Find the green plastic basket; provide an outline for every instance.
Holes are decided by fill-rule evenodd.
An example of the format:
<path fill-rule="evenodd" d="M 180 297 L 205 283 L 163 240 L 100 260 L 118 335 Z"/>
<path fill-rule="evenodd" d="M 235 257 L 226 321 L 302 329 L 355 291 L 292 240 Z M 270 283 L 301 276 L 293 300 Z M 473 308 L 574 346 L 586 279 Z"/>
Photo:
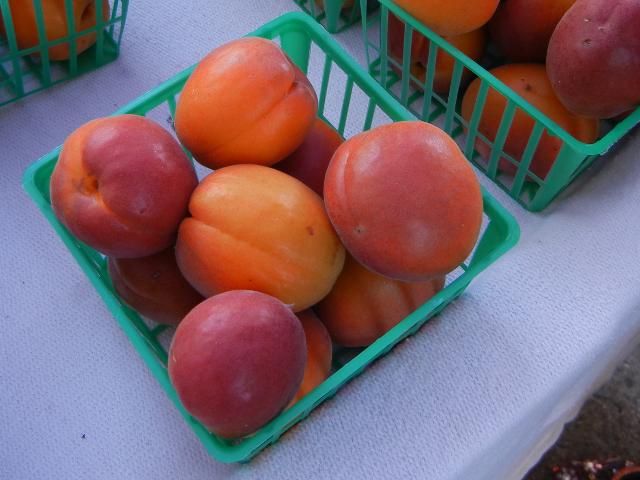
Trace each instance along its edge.
<path fill-rule="evenodd" d="M 73 15 L 73 0 L 64 0 L 69 35 L 48 42 L 45 33 L 45 21 L 41 0 L 23 0 L 34 3 L 39 41 L 38 45 L 20 50 L 16 39 L 14 25 L 8 0 L 0 0 L 0 11 L 7 38 L 0 37 L 0 106 L 4 105 L 80 75 L 115 60 L 118 56 L 128 8 L 128 0 L 95 0 L 96 25 L 86 30 L 77 31 Z M 49 48 L 62 44 L 69 44 L 70 55 L 68 60 L 60 61 L 52 61 L 49 57 Z M 97 32 L 96 40 L 93 46 L 80 54 L 76 53 L 76 39 L 92 32 Z M 105 2 L 110 4 L 110 17 L 105 21 L 100 13 Z"/>
<path fill-rule="evenodd" d="M 605 153 L 640 121 L 640 108 L 614 126 L 594 144 L 587 144 L 578 140 L 500 81 L 487 70 L 451 45 L 390 0 L 361 0 L 361 11 L 367 11 L 371 3 L 381 6 L 377 13 L 363 18 L 363 35 L 370 72 L 396 99 L 418 117 L 426 121 L 439 124 L 460 143 L 467 157 L 483 172 L 513 198 L 530 211 L 540 211 L 547 207 L 563 190 L 599 156 Z M 521 110 L 536 122 L 520 162 L 503 150 L 515 113 Z M 507 102 L 495 140 L 491 142 L 477 130 L 489 89 L 493 89 L 505 97 Z M 545 132 L 560 139 L 562 146 L 551 170 L 544 179 L 539 178 L 529 168 L 540 139 Z M 456 60 L 449 95 L 441 96 L 432 91 L 437 54 L 443 50 Z M 410 57 L 413 31 L 423 34 L 430 42 L 425 79 L 421 80 L 410 74 Z M 465 121 L 460 114 L 461 103 L 464 91 L 461 87 L 461 78 L 466 69 L 481 79 L 481 85 L 470 122 Z M 403 57 L 400 63 L 390 56 L 388 50 L 388 21 L 390 12 L 404 22 Z M 492 149 L 489 159 L 483 159 L 474 147 L 478 138 Z M 517 167 L 517 172 L 512 174 L 501 172 L 498 166 L 502 158 Z"/>
<path fill-rule="evenodd" d="M 339 388 L 409 335 L 413 334 L 428 320 L 461 294 L 476 276 L 517 243 L 520 231 L 515 219 L 484 190 L 484 230 L 472 257 L 448 278 L 449 282 L 444 289 L 370 346 L 360 351 L 337 352 L 337 369 L 326 381 L 251 437 L 233 442 L 223 440 L 211 434 L 184 410 L 169 380 L 166 368 L 167 351 L 160 337 L 167 332 L 163 326 L 151 327 L 121 301 L 111 286 L 103 256 L 76 240 L 56 218 L 50 205 L 49 182 L 60 151 L 60 146 L 28 168 L 24 176 L 24 187 L 67 246 L 106 303 L 137 350 L 212 457 L 224 462 L 245 461 L 279 438 L 282 433 L 304 418 L 323 401 L 334 395 Z M 416 119 L 352 60 L 322 28 L 304 13 L 289 13 L 267 24 L 251 34 L 277 41 L 302 70 L 318 72 L 316 87 L 319 93 L 319 113 L 325 118 L 335 116 L 333 124 L 341 134 L 366 130 L 374 124 Z M 191 67 L 114 113 L 130 113 L 154 117 L 171 122 L 176 104 L 176 98 L 194 67 Z M 333 99 L 339 107 L 332 111 L 330 106 Z M 343 77 L 344 85 L 336 81 L 336 76 Z M 356 356 L 344 363 L 339 358 Z"/>
<path fill-rule="evenodd" d="M 319 22 L 331 33 L 338 33 L 342 31 L 360 20 L 360 8 L 358 0 L 353 1 L 353 6 L 345 6 L 347 0 L 320 0 L 320 5 L 317 4 L 315 0 L 294 0 L 295 3 L 304 11 L 310 15 Z"/>

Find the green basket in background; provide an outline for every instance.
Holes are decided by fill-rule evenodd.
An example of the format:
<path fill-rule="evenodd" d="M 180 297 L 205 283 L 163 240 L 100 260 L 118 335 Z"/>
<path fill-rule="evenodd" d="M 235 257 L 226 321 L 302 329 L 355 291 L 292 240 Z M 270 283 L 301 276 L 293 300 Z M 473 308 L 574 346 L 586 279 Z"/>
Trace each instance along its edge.
<path fill-rule="evenodd" d="M 297 5 L 323 25 L 329 33 L 337 33 L 352 25 L 360 20 L 360 6 L 358 0 L 293 0 Z"/>
<path fill-rule="evenodd" d="M 33 2 L 38 39 L 38 44 L 21 49 L 16 34 L 17 12 L 11 13 L 11 0 L 0 0 L 0 23 L 5 34 L 0 36 L 0 106 L 7 104 L 25 96 L 78 76 L 110 62 L 117 58 L 124 29 L 129 0 L 95 0 L 95 7 L 91 7 L 90 15 L 95 18 L 95 25 L 80 31 L 74 17 L 73 0 L 58 0 L 58 4 L 64 7 L 68 35 L 52 40 L 47 40 L 45 26 L 47 21 L 42 5 L 43 0 L 20 0 L 24 3 Z M 67 60 L 52 60 L 49 54 L 50 48 L 67 45 L 70 52 Z M 96 34 L 95 43 L 81 54 L 77 50 L 77 40 L 92 33 Z M 109 15 L 105 21 L 102 14 L 104 5 L 109 5 Z"/>
<path fill-rule="evenodd" d="M 361 11 L 366 12 L 373 3 L 380 6 L 379 12 L 362 19 L 363 35 L 370 73 L 403 105 L 419 118 L 439 125 L 459 142 L 467 158 L 513 198 L 530 211 L 540 211 L 547 207 L 563 190 L 599 156 L 605 153 L 640 121 L 640 108 L 617 124 L 609 123 L 611 130 L 594 143 L 588 145 L 578 140 L 500 81 L 486 69 L 471 59 L 389 0 L 361 0 Z M 506 98 L 507 102 L 495 140 L 491 142 L 477 130 L 489 89 L 493 89 Z M 515 159 L 503 150 L 514 116 L 519 110 L 533 118 L 535 124 L 521 159 Z M 544 179 L 538 177 L 529 168 L 540 139 L 545 132 L 560 139 L 563 143 L 554 164 Z M 446 52 L 456 60 L 449 95 L 439 95 L 432 90 L 438 52 Z M 410 73 L 412 38 L 415 30 L 430 40 L 425 79 L 421 80 Z M 481 85 L 470 121 L 465 121 L 459 112 L 464 91 L 461 87 L 461 78 L 466 69 L 481 80 Z M 388 54 L 388 21 L 391 13 L 404 22 L 403 59 L 399 62 Z M 482 158 L 474 146 L 477 139 L 491 147 L 490 158 Z M 506 173 L 499 170 L 501 158 L 517 167 L 516 173 Z"/>
<path fill-rule="evenodd" d="M 393 346 L 416 331 L 426 322 L 461 294 L 473 279 L 517 243 L 519 228 L 514 218 L 487 192 L 483 190 L 484 206 L 483 232 L 472 256 L 448 277 L 445 288 L 370 346 L 360 350 L 337 351 L 333 374 L 323 383 L 252 436 L 236 441 L 223 440 L 211 434 L 186 412 L 170 382 L 167 370 L 167 347 L 172 329 L 148 324 L 122 302 L 111 286 L 104 257 L 74 238 L 55 216 L 51 208 L 49 192 L 50 178 L 60 151 L 60 146 L 28 168 L 24 176 L 24 187 L 73 255 L 152 372 L 210 454 L 222 462 L 246 461 L 265 447 L 277 441 L 281 434 L 308 415 L 318 405 L 335 394 L 340 387 L 359 374 L 376 359 L 388 353 Z M 298 12 L 285 15 L 267 24 L 251 34 L 277 41 L 296 64 L 309 76 L 318 94 L 320 115 L 328 121 L 344 136 L 349 137 L 376 125 L 415 118 L 344 52 L 325 30 L 306 14 Z M 190 67 L 116 112 L 144 115 L 161 122 L 172 124 L 177 98 L 194 67 Z"/>

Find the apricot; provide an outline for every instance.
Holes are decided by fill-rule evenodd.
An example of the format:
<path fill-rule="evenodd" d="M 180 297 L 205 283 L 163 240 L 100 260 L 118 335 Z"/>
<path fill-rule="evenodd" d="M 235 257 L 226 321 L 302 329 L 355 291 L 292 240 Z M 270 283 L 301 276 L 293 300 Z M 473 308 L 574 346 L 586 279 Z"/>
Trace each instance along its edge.
<path fill-rule="evenodd" d="M 108 258 L 108 271 L 114 288 L 123 301 L 142 316 L 161 324 L 176 325 L 182 320 L 187 313 L 204 299 L 183 277 L 176 263 L 174 248 L 170 247 L 162 252 L 146 257 L 127 259 Z"/>
<path fill-rule="evenodd" d="M 41 44 L 38 32 L 34 2 L 22 0 L 9 0 L 9 7 L 18 48 L 22 50 L 34 47 Z M 65 0 L 42 0 L 42 10 L 46 37 L 43 41 L 53 41 L 70 35 L 65 6 Z M 96 0 L 72 0 L 73 16 L 76 33 L 96 26 Z M 70 42 L 65 42 L 49 48 L 48 55 L 51 60 L 67 60 L 70 55 Z M 78 37 L 75 41 L 77 55 L 94 45 L 97 35 L 95 31 Z M 104 21 L 108 21 L 110 8 L 107 0 L 102 2 L 102 17 Z M 6 39 L 6 33 L 2 16 L 0 12 L 0 36 Z"/>
<path fill-rule="evenodd" d="M 597 121 L 576 116 L 571 113 L 559 102 L 552 89 L 546 74 L 544 65 L 536 64 L 512 64 L 498 67 L 490 71 L 494 76 L 580 141 L 591 143 L 597 139 L 599 126 Z M 535 124 L 534 119 L 518 107 L 502 150 L 517 161 L 521 159 Z M 507 102 L 506 98 L 494 89 L 489 89 L 486 101 L 477 130 L 490 141 L 494 142 Z M 549 135 L 545 130 L 535 151 L 529 170 L 541 179 L 545 179 L 554 163 L 563 143 L 562 139 Z M 462 101 L 462 116 L 469 122 L 472 115 L 480 86 L 480 80 L 476 79 L 469 87 Z M 476 142 L 476 149 L 485 158 L 489 158 L 491 148 L 479 138 Z M 499 169 L 513 174 L 517 168 L 503 157 L 499 165 Z"/>
<path fill-rule="evenodd" d="M 411 61 L 410 71 L 413 76 L 418 79 L 420 83 L 413 82 L 416 88 L 422 89 L 425 81 L 429 55 L 430 42 L 425 36 L 414 30 L 412 34 Z M 483 55 L 486 45 L 486 31 L 481 28 L 461 35 L 442 37 L 474 61 L 479 61 Z M 433 90 L 440 94 L 447 94 L 450 89 L 455 63 L 455 58 L 441 49 L 437 53 L 433 85 Z M 388 54 L 402 66 L 403 60 L 405 23 L 389 12 L 388 37 Z M 464 67 L 461 79 L 461 85 L 466 85 L 474 74 Z M 392 68 L 397 72 L 401 71 L 391 62 Z"/>
<path fill-rule="evenodd" d="M 355 136 L 343 143 L 334 154 L 325 178 L 324 196 L 327 213 L 346 248 L 360 263 L 378 274 L 402 281 L 421 281 L 445 275 L 457 267 L 471 252 L 478 238 L 483 214 L 482 192 L 474 171 L 453 139 L 440 129 L 424 122 L 412 121 L 381 126 Z"/>
<path fill-rule="evenodd" d="M 214 50 L 203 59 L 188 79 L 177 103 L 175 121 L 176 132 L 182 143 L 194 156 L 197 161 L 210 168 L 219 168 L 233 164 L 248 163 L 272 165 L 289 155 L 301 144 L 315 120 L 317 109 L 317 98 L 312 86 L 306 77 L 275 42 L 260 38 L 250 37 L 230 42 Z"/>
<path fill-rule="evenodd" d="M 288 174 L 301 181 L 319 195 L 323 196 L 323 189 L 325 173 L 329 163 L 335 151 L 344 140 L 339 133 L 322 119 L 317 118 L 301 145 L 288 157 L 274 165 L 275 168 Z"/>
<path fill-rule="evenodd" d="M 121 115 L 90 121 L 76 130 L 66 139 L 51 178 L 51 203 L 56 216 L 76 238 L 107 256 L 119 258 L 131 258 L 152 255 L 173 245 L 179 224 L 187 212 L 188 200 L 198 181 L 192 165 L 176 140 L 163 128 L 151 120 L 135 115 Z"/>
<path fill-rule="evenodd" d="M 303 377 L 306 357 L 305 335 L 299 320 L 286 305 L 273 297 L 254 291 L 231 291 L 207 299 L 192 310 L 178 326 L 170 347 L 168 368 L 170 379 L 185 409 L 213 433 L 223 438 L 237 438 L 251 434 L 264 425 L 286 407 L 296 393 Z"/>
<path fill-rule="evenodd" d="M 487 23 L 494 13 L 500 0 L 395 0 L 395 3 L 422 23 L 439 35 L 447 36 L 460 35 L 478 29 Z"/>
<path fill-rule="evenodd" d="M 510 62 L 538 62 L 543 63 L 545 60 L 549 41 L 557 24 L 566 12 L 577 0 L 506 0 L 500 4 L 495 14 L 489 23 L 489 30 L 492 40 Z"/>
<path fill-rule="evenodd" d="M 348 347 L 363 347 L 368 346 L 441 290 L 444 285 L 444 276 L 421 282 L 402 282 L 384 277 L 370 271 L 361 265 L 352 257 L 348 255 L 342 272 L 332 290 L 314 309 L 328 330 L 331 337 L 337 344 Z"/>
<path fill-rule="evenodd" d="M 612 2 L 608 0 L 577 0 L 558 24 L 549 43 L 547 59 L 547 69 L 554 91 L 564 106 L 575 115 L 602 119 L 615 117 L 640 105 L 640 2 L 627 0 Z"/>
<path fill-rule="evenodd" d="M 324 325 L 312 310 L 309 309 L 297 314 L 305 333 L 307 352 L 305 369 L 303 379 L 299 389 L 294 398 L 292 404 L 300 400 L 324 381 L 328 377 L 331 370 L 332 358 L 332 342 L 328 332 Z"/>
<path fill-rule="evenodd" d="M 328 293 L 340 272 L 344 261 L 344 250 L 324 210 L 322 199 L 300 181 L 280 171 L 259 165 L 245 164 L 222 168 L 207 176 L 194 191 L 189 204 L 191 216 L 185 219 L 180 226 L 176 250 L 178 264 L 185 277 L 201 294 L 207 297 L 229 290 L 250 289 L 270 294 L 293 307 L 294 311 L 301 311 L 316 303 Z"/>

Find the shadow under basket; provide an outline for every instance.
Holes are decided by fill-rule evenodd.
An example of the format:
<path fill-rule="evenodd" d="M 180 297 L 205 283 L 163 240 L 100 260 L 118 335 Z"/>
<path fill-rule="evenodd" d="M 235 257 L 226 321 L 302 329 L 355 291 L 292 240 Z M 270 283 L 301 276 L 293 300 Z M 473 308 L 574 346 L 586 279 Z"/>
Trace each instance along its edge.
<path fill-rule="evenodd" d="M 136 312 L 126 306 L 112 288 L 103 256 L 75 239 L 57 219 L 51 208 L 49 190 L 50 178 L 60 151 L 60 146 L 28 168 L 24 176 L 24 187 L 75 258 L 154 375 L 209 453 L 222 462 L 246 461 L 279 438 L 285 431 L 310 414 L 313 409 L 335 394 L 340 387 L 358 375 L 376 359 L 388 353 L 396 344 L 415 332 L 426 322 L 459 296 L 474 278 L 517 243 L 520 231 L 515 219 L 484 190 L 484 214 L 483 231 L 471 257 L 448 277 L 448 283 L 445 288 L 370 346 L 362 350 L 337 352 L 333 373 L 327 380 L 250 437 L 232 441 L 221 439 L 210 433 L 184 409 L 167 375 L 167 328 L 149 326 Z M 319 114 L 326 119 L 344 136 L 349 137 L 379 124 L 416 119 L 345 53 L 326 31 L 306 14 L 295 12 L 280 17 L 250 34 L 275 40 L 309 77 L 319 95 Z M 191 67 L 119 110 L 115 114 L 131 113 L 156 118 L 171 124 L 175 110 L 177 98 L 194 67 Z"/>
<path fill-rule="evenodd" d="M 96 0 L 91 15 L 95 15 L 95 24 L 90 28 L 78 30 L 73 13 L 73 0 L 64 0 L 65 15 L 69 33 L 65 36 L 54 40 L 47 40 L 45 32 L 46 19 L 41 0 L 24 0 L 33 3 L 35 18 L 39 41 L 37 45 L 21 49 L 16 38 L 16 29 L 8 0 L 0 0 L 0 31 L 4 30 L 5 35 L 0 34 L 0 106 L 7 104 L 83 74 L 115 60 L 118 56 L 126 19 L 129 0 Z M 92 34 L 96 36 L 94 44 L 82 53 L 77 52 L 78 40 Z M 50 59 L 50 49 L 63 47 L 68 49 L 68 59 L 55 61 Z M 105 5 L 109 5 L 109 13 L 106 20 L 100 13 Z"/>
<path fill-rule="evenodd" d="M 595 159 L 604 154 L 636 125 L 640 122 L 640 107 L 620 122 L 600 122 L 606 133 L 593 144 L 581 142 L 495 77 L 485 68 L 461 52 L 448 42 L 389 0 L 361 0 L 361 11 L 370 9 L 372 3 L 380 9 L 362 20 L 363 34 L 369 71 L 398 101 L 420 119 L 436 124 L 456 139 L 466 156 L 480 170 L 527 210 L 542 211 L 586 169 Z M 487 94 L 492 90 L 505 97 L 506 103 L 495 138 L 487 139 L 478 129 L 484 111 Z M 508 138 L 514 117 L 520 111 L 532 119 L 533 127 L 522 155 L 517 159 L 505 151 L 505 142 Z M 542 178 L 532 171 L 531 164 L 543 134 L 559 139 L 560 148 L 550 171 Z M 434 80 L 438 55 L 448 54 L 455 61 L 449 91 L 443 95 L 434 92 Z M 419 33 L 429 41 L 424 78 L 417 78 L 411 70 L 411 55 L 415 33 Z M 463 79 L 469 75 L 480 79 L 481 83 L 471 117 L 466 121 L 461 114 L 461 104 L 465 91 Z M 389 19 L 392 14 L 403 24 L 404 34 L 398 41 L 402 43 L 402 58 L 392 58 L 389 51 Z M 489 153 L 484 157 L 476 150 L 479 141 Z M 496 59 L 491 57 L 487 63 L 493 67 Z"/>

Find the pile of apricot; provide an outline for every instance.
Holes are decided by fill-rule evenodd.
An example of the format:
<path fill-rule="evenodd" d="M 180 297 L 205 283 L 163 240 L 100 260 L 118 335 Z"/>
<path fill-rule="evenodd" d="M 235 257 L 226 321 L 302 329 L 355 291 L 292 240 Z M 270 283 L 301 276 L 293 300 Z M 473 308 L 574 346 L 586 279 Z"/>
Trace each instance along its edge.
<path fill-rule="evenodd" d="M 333 344 L 360 348 L 372 343 L 443 288 L 446 276 L 468 257 L 478 240 L 483 212 L 482 192 L 473 170 L 454 141 L 441 130 L 424 122 L 401 122 L 380 126 L 345 140 L 318 115 L 316 94 L 310 81 L 274 42 L 258 38 L 246 38 L 218 47 L 202 60 L 184 86 L 175 110 L 175 137 L 167 130 L 142 116 L 123 115 L 93 120 L 73 132 L 65 142 L 51 179 L 51 202 L 57 217 L 79 240 L 108 256 L 108 270 L 115 291 L 126 304 L 153 321 L 177 326 L 169 352 L 168 368 L 171 381 L 186 409 L 212 432 L 227 439 L 251 434 L 325 380 L 331 371 Z M 212 172 L 199 181 L 184 148 Z"/>
<path fill-rule="evenodd" d="M 394 0 L 397 4 L 475 62 L 480 62 L 489 57 L 494 65 L 497 56 L 503 64 L 490 70 L 491 74 L 575 138 L 585 143 L 594 143 L 599 137 L 599 119 L 619 118 L 640 104 L 640 2 L 624 0 Z M 514 173 L 521 160 L 535 124 L 535 120 L 518 107 L 502 150 L 517 163 L 502 157 L 498 168 L 507 173 Z M 477 129 L 490 142 L 494 143 L 508 100 L 499 92 L 490 87 Z M 564 143 L 561 139 L 544 131 L 528 171 L 543 180 L 547 177 Z M 409 70 L 414 78 L 412 84 L 419 89 L 425 84 L 430 41 L 414 29 L 412 40 Z M 455 59 L 441 49 L 435 61 L 433 92 L 447 97 L 452 83 Z M 390 12 L 388 27 L 388 49 L 394 71 L 402 67 L 405 24 Z M 467 88 L 462 101 L 462 117 L 469 122 L 475 108 L 481 84 L 468 69 L 464 67 L 460 88 Z M 476 147 L 481 156 L 488 160 L 490 146 L 479 137 Z M 489 49 L 494 55 L 485 57 Z"/>

